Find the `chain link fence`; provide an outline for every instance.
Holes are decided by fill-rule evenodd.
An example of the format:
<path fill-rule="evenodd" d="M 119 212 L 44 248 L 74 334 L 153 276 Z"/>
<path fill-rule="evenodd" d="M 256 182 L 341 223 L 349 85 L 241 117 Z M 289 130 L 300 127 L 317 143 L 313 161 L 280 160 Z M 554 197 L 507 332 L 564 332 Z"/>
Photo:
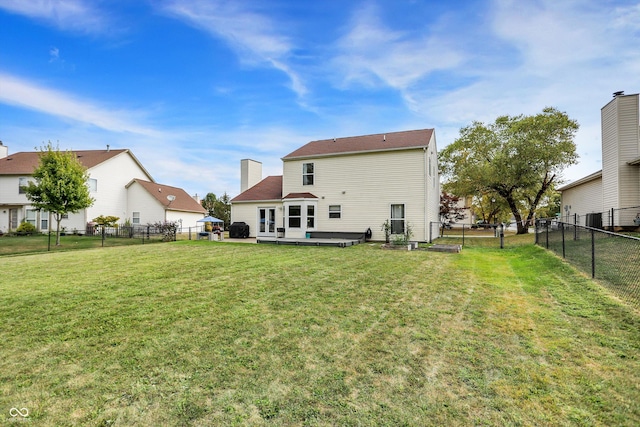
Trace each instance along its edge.
<path fill-rule="evenodd" d="M 511 237 L 516 236 L 517 228 L 515 223 L 479 224 L 474 225 L 453 223 L 431 222 L 429 231 L 430 243 L 434 242 L 438 238 L 455 241 L 463 247 L 471 243 L 475 246 L 494 247 L 504 247 L 509 245 Z"/>
<path fill-rule="evenodd" d="M 557 219 L 536 220 L 536 244 L 556 253 L 581 270 L 600 282 L 623 300 L 635 306 L 640 308 L 640 238 L 607 231 L 597 228 L 577 225 L 564 222 Z"/>
<path fill-rule="evenodd" d="M 562 216 L 561 221 L 575 225 L 606 229 L 612 231 L 634 229 L 640 226 L 640 206 L 629 207 L 617 209 L 613 208 L 602 212 L 595 212 L 584 214 L 566 214 Z"/>

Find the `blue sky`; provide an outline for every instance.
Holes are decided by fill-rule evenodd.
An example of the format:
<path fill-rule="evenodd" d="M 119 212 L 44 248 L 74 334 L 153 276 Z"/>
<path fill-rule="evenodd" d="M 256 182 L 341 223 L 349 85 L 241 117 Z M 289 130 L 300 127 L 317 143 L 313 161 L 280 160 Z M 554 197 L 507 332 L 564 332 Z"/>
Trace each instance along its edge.
<path fill-rule="evenodd" d="M 407 1 L 401 0 L 359 1 L 339 0 L 307 1 L 263 0 L 231 1 L 205 0 L 0 0 L 0 139 L 12 152 L 29 151 L 51 140 L 64 149 L 130 148 L 158 183 L 182 187 L 191 194 L 227 193 L 232 197 L 239 193 L 240 159 L 249 158 L 263 162 L 263 176 L 281 174 L 281 158 L 310 140 L 435 127 L 439 150 L 457 138 L 459 129 L 475 120 L 490 122 L 500 115 L 536 114 L 549 105 L 565 111 L 582 125 L 576 139 L 581 163 L 565 171 L 565 180 L 574 180 L 600 169 L 600 110 L 618 89 L 630 94 L 640 92 L 640 1 L 583 0 Z"/>

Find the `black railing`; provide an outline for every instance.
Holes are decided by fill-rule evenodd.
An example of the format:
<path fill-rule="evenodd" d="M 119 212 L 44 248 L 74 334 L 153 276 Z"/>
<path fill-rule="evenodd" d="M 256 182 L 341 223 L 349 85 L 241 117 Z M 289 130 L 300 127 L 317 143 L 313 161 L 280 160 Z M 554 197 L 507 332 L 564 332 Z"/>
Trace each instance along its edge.
<path fill-rule="evenodd" d="M 601 283 L 622 299 L 637 307 L 640 306 L 640 238 L 608 231 L 593 227 L 581 226 L 560 221 L 556 219 L 536 220 L 536 244 L 554 252 Z"/>

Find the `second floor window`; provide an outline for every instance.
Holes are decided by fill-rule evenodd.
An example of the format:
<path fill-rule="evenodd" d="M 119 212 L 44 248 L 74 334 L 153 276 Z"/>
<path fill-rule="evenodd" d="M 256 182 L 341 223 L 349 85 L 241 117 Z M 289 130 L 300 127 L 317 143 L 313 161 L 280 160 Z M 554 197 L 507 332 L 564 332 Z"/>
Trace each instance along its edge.
<path fill-rule="evenodd" d="M 88 181 L 88 183 L 89 189 L 91 193 L 96 193 L 97 191 L 97 179 L 90 178 Z"/>
<path fill-rule="evenodd" d="M 313 185 L 314 183 L 314 163 L 303 163 L 303 185 Z"/>
<path fill-rule="evenodd" d="M 19 184 L 18 193 L 21 194 L 26 194 L 26 192 L 25 190 L 31 180 L 30 179 L 25 177 L 21 177 L 20 179 L 19 177 Z"/>

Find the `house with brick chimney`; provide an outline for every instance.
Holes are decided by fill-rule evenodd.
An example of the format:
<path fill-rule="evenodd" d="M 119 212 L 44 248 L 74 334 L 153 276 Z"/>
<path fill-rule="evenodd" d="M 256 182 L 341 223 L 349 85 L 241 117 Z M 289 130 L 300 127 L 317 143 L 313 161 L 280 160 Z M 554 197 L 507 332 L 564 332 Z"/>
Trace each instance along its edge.
<path fill-rule="evenodd" d="M 299 239 L 318 234 L 344 233 L 363 234 L 370 230 L 372 240 L 385 240 L 384 223 L 388 221 L 393 235 L 400 235 L 411 229 L 413 241 L 429 241 L 438 237 L 440 188 L 435 133 L 434 129 L 416 130 L 311 141 L 283 157 L 283 175 L 262 177 L 262 164 L 249 158 L 241 161 L 241 192 L 231 200 L 231 222 L 245 222 L 249 227 L 249 236 L 266 239 L 279 237 Z"/>

